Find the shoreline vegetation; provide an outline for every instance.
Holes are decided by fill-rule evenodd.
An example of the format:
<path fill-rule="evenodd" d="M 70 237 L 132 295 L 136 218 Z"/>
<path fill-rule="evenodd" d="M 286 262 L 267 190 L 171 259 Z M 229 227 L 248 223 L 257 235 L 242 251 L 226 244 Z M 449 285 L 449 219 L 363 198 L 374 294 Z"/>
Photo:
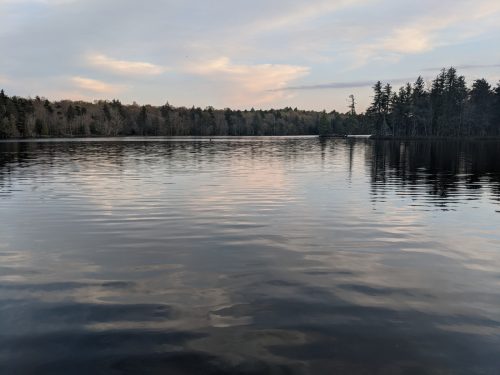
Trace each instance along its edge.
<path fill-rule="evenodd" d="M 372 103 L 364 113 L 356 113 L 354 96 L 350 96 L 350 107 L 347 113 L 302 110 L 289 108 L 264 110 L 239 110 L 191 107 L 174 107 L 167 103 L 162 106 L 140 105 L 136 104 L 126 105 L 117 100 L 88 102 L 67 100 L 51 101 L 41 97 L 27 98 L 6 95 L 4 91 L 0 90 L 0 139 L 53 138 L 139 136 L 268 136 L 299 135 L 342 136 L 349 134 L 371 134 L 377 139 L 455 139 L 460 138 L 483 139 L 500 139 L 500 82 L 494 87 L 484 79 L 475 80 L 469 88 L 464 76 L 458 75 L 456 68 L 443 69 L 432 82 L 425 82 L 422 77 L 395 90 L 391 86 L 378 81 L 373 87 Z"/>

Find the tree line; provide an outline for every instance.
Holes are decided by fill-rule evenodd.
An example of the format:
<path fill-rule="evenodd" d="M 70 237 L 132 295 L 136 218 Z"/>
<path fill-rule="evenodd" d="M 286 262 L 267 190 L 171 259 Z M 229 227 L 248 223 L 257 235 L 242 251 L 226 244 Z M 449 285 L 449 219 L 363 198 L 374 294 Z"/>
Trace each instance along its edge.
<path fill-rule="evenodd" d="M 308 111 L 289 108 L 264 110 L 239 110 L 190 107 L 174 107 L 167 103 L 163 106 L 139 105 L 135 104 L 125 105 L 118 100 L 89 102 L 64 100 L 54 101 L 38 97 L 34 98 L 10 97 L 0 90 L 0 138 L 63 137 L 88 136 L 233 136 L 343 134 L 374 134 L 384 136 L 412 137 L 471 136 L 500 136 L 500 83 L 494 88 L 484 79 L 475 80 L 469 89 L 464 77 L 458 75 L 454 68 L 445 69 L 428 85 L 421 76 L 412 84 L 408 83 L 395 92 L 390 84 L 383 85 L 379 80 L 374 86 L 373 102 L 364 113 L 356 113 L 354 96 L 350 96 L 349 110 L 345 113 Z"/>
<path fill-rule="evenodd" d="M 427 87 L 424 78 L 420 77 L 412 84 L 408 83 L 395 92 L 389 83 L 384 85 L 380 82 L 375 83 L 373 101 L 365 113 L 373 120 L 373 133 L 380 135 L 405 136 L 440 137 L 500 136 L 500 83 L 494 88 L 484 79 L 478 79 L 474 81 L 471 88 L 468 87 L 464 76 L 458 75 L 454 67 L 447 69 L 442 69 L 440 73 Z"/>

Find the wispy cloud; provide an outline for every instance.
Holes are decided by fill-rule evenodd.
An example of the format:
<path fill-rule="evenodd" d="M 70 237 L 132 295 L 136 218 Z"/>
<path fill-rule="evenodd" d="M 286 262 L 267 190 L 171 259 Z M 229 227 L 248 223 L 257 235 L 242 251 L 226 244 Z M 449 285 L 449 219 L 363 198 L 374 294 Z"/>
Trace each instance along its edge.
<path fill-rule="evenodd" d="M 112 58 L 103 54 L 91 54 L 87 56 L 87 62 L 93 67 L 121 74 L 142 75 L 158 75 L 164 73 L 167 69 L 166 67 L 157 65 L 147 62 L 133 61 L 121 60 Z"/>
<path fill-rule="evenodd" d="M 27 3 L 38 3 L 55 5 L 60 4 L 68 3 L 78 1 L 76 0 L 2 0 L 1 3 L 14 3 L 18 4 Z"/>
<path fill-rule="evenodd" d="M 289 86 L 280 88 L 270 89 L 271 92 L 282 91 L 314 90 L 340 89 L 353 88 L 357 88 L 370 87 L 375 84 L 375 80 L 359 80 L 361 81 L 341 82 L 334 82 L 323 84 L 302 85 L 298 86 Z M 409 78 L 395 78 L 383 80 L 380 81 L 394 84 L 402 84 L 415 81 L 416 77 L 411 77 Z"/>
<path fill-rule="evenodd" d="M 290 6 L 285 9 L 281 8 L 278 9 L 278 14 L 268 17 L 264 17 L 247 26 L 249 31 L 258 33 L 300 25 L 309 20 L 326 15 L 344 8 L 364 3 L 372 2 L 374 0 L 338 0 L 334 1 L 330 0 L 323 0 L 319 1 L 307 1 L 295 6 Z"/>
<path fill-rule="evenodd" d="M 71 78 L 71 82 L 79 89 L 92 92 L 104 94 L 114 94 L 118 93 L 123 89 L 123 85 L 114 85 L 97 80 L 78 76 L 76 76 Z"/>
<path fill-rule="evenodd" d="M 239 64 L 232 63 L 230 59 L 226 57 L 219 57 L 221 58 L 198 64 L 193 64 L 187 67 L 188 72 L 195 74 L 203 75 L 219 81 L 222 80 L 230 84 L 225 95 L 235 103 L 242 105 L 267 103 L 275 99 L 278 94 L 278 91 L 272 92 L 267 89 L 271 87 L 283 88 L 289 82 L 309 74 L 309 68 L 303 66 L 276 64 L 257 64 L 253 65 Z"/>
<path fill-rule="evenodd" d="M 500 68 L 500 63 L 496 64 L 471 64 L 453 65 L 454 68 L 462 70 L 484 69 Z M 436 72 L 443 68 L 444 67 L 428 67 L 430 68 L 425 68 L 422 70 L 427 71 L 436 71 Z"/>
<path fill-rule="evenodd" d="M 389 35 L 382 35 L 373 42 L 361 44 L 356 51 L 357 67 L 364 65 L 373 58 L 378 59 L 382 58 L 389 61 L 396 62 L 404 55 L 418 54 L 431 51 L 439 47 L 455 44 L 499 27 L 496 21 L 500 12 L 500 2 L 496 0 L 478 0 L 473 2 L 467 1 L 458 1 L 451 3 L 437 4 L 429 14 L 416 17 L 411 21 L 391 29 Z"/>

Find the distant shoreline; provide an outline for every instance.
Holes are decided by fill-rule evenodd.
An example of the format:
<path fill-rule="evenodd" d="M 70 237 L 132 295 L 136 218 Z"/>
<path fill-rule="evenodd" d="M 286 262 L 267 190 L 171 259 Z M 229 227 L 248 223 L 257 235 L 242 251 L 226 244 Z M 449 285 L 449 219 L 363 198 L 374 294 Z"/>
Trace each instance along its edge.
<path fill-rule="evenodd" d="M 0 138 L 0 143 L 32 142 L 41 141 L 76 141 L 80 140 L 84 141 L 115 140 L 121 140 L 125 141 L 130 140 L 160 140 L 164 139 L 195 140 L 218 140 L 247 139 L 284 138 L 289 139 L 298 138 L 321 139 L 369 140 L 380 141 L 500 141 L 500 136 L 474 136 L 470 137 L 436 136 L 430 136 L 426 137 L 420 136 L 411 137 L 391 136 L 369 136 L 362 135 L 358 136 L 354 134 L 345 136 L 333 135 L 322 136 L 306 134 L 300 135 L 252 135 L 230 136 L 226 135 L 208 136 L 182 135 L 184 136 L 144 136 L 138 135 L 116 136 L 99 136 L 95 135 L 83 136 L 56 136 L 36 137 L 14 138 Z"/>
<path fill-rule="evenodd" d="M 296 108 L 239 110 L 191 107 L 174 107 L 167 103 L 161 106 L 122 104 L 119 100 L 86 102 L 69 100 L 53 101 L 40 97 L 26 98 L 7 95 L 0 89 L 0 139 L 60 137 L 172 136 L 272 136 L 303 135 L 342 136 L 346 134 L 376 134 L 378 139 L 471 139 L 500 138 L 500 81 L 495 88 L 484 79 L 476 79 L 471 87 L 467 86 L 465 77 L 458 75 L 455 68 L 442 69 L 429 87 L 421 76 L 412 84 L 408 83 L 395 91 L 389 83 L 384 85 L 379 80 L 373 87 L 373 101 L 364 113 L 357 113 L 355 99 L 351 94 L 349 109 L 347 113 L 304 110 Z"/>

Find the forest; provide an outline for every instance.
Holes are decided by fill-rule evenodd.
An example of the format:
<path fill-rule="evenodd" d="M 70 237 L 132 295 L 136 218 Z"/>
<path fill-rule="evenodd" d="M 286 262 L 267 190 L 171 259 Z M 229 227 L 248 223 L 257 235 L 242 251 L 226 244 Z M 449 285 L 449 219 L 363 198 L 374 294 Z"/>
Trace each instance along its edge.
<path fill-rule="evenodd" d="M 28 98 L 6 95 L 4 91 L 0 90 L 0 138 L 76 137 L 87 136 L 226 136 L 315 135 L 372 134 L 385 137 L 500 137 L 500 82 L 494 87 L 484 79 L 477 79 L 468 87 L 465 77 L 458 74 L 455 68 L 451 67 L 440 72 L 433 81 L 427 82 L 421 77 L 395 90 L 391 85 L 379 81 L 374 85 L 371 105 L 362 113 L 357 113 L 354 96 L 350 95 L 351 105 L 346 113 L 310 111 L 289 108 L 262 110 L 239 110 L 191 107 L 174 107 L 167 103 L 162 106 L 140 105 L 136 104 L 126 105 L 117 100 L 88 102 L 63 100 L 51 101 L 42 97 Z"/>

